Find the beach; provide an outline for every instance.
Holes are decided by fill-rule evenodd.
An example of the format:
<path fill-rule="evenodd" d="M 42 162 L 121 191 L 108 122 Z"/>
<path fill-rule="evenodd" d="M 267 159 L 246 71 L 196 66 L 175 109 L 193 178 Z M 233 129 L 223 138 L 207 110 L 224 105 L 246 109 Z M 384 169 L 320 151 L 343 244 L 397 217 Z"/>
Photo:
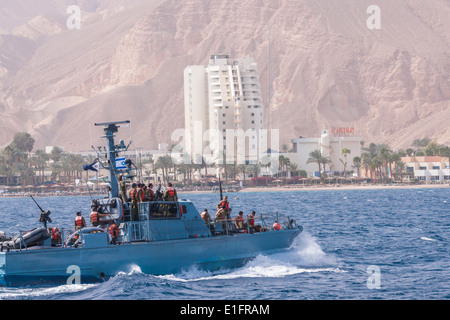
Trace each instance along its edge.
<path fill-rule="evenodd" d="M 223 192 L 224 194 L 231 193 L 269 192 L 303 191 L 320 191 L 353 190 L 368 190 L 391 189 L 422 189 L 445 188 L 450 188 L 450 183 L 439 184 L 434 184 L 356 184 L 334 185 L 325 184 L 309 185 L 287 185 L 271 186 L 245 187 L 236 191 L 231 191 L 228 189 L 224 188 Z M 0 198 L 6 198 L 27 197 L 31 196 L 38 197 L 79 196 L 89 196 L 89 192 L 70 192 L 65 191 L 61 192 L 30 192 L 8 193 L 4 193 L 0 194 Z M 177 189 L 179 194 L 198 194 L 215 193 L 210 189 L 184 190 L 181 188 Z M 99 192 L 91 192 L 91 196 L 102 196 L 106 194 Z"/>
<path fill-rule="evenodd" d="M 336 190 L 365 190 L 392 189 L 422 189 L 445 188 L 450 188 L 450 184 L 352 184 L 348 185 L 318 185 L 310 186 L 312 185 L 302 186 L 288 186 L 266 187 L 247 187 L 239 192 L 272 192 L 295 191 L 313 191 Z"/>

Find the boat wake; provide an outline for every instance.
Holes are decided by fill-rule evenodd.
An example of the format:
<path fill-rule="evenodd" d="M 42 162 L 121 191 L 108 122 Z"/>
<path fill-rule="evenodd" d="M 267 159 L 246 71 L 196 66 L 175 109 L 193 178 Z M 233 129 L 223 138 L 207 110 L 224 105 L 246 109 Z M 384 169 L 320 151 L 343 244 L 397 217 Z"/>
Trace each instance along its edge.
<path fill-rule="evenodd" d="M 285 277 L 297 274 L 306 273 L 329 272 L 341 273 L 346 271 L 339 268 L 335 258 L 327 255 L 323 251 L 320 246 L 312 236 L 306 233 L 302 233 L 294 242 L 290 249 L 269 255 L 260 255 L 247 263 L 243 267 L 236 269 L 227 269 L 213 272 L 203 270 L 195 266 L 176 274 L 159 276 L 161 279 L 184 282 L 215 280 L 231 280 L 239 278 L 272 278 Z"/>
<path fill-rule="evenodd" d="M 72 284 L 70 285 L 63 285 L 55 287 L 25 288 L 0 288 L 0 300 L 19 300 L 46 299 L 49 297 L 65 295 L 67 294 L 70 295 L 74 293 L 79 293 L 89 289 L 94 288 L 98 284 Z"/>

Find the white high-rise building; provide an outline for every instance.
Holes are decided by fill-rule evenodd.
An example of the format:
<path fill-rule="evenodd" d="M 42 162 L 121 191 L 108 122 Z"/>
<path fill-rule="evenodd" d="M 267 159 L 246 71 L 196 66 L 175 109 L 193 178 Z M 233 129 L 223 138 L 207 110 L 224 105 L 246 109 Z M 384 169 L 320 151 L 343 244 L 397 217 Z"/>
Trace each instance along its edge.
<path fill-rule="evenodd" d="M 186 146 L 186 150 L 192 155 L 210 153 L 214 155 L 216 161 L 223 158 L 223 154 L 226 153 L 228 162 L 235 160 L 240 164 L 244 158 L 246 163 L 257 162 L 260 154 L 267 150 L 259 150 L 264 122 L 264 110 L 261 93 L 259 75 L 256 62 L 252 58 L 232 59 L 226 54 L 211 55 L 208 66 L 188 66 L 184 72 L 185 108 L 185 127 L 190 136 L 190 145 Z M 246 137 L 241 139 L 236 138 L 239 132 Z"/>

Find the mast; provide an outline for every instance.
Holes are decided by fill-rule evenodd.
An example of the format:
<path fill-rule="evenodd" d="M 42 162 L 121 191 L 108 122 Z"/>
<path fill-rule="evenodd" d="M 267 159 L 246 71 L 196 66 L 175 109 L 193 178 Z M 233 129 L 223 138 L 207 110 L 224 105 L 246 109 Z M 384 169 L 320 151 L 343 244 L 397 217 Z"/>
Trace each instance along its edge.
<path fill-rule="evenodd" d="M 124 121 L 100 123 L 96 123 L 95 126 L 103 126 L 104 128 L 105 136 L 100 137 L 106 139 L 106 148 L 107 164 L 104 168 L 108 170 L 108 175 L 110 186 L 109 197 L 114 198 L 118 197 L 119 193 L 118 179 L 117 174 L 116 162 L 116 158 L 118 151 L 116 148 L 114 141 L 114 133 L 118 133 L 119 124 L 128 124 L 131 122 L 128 120 Z"/>

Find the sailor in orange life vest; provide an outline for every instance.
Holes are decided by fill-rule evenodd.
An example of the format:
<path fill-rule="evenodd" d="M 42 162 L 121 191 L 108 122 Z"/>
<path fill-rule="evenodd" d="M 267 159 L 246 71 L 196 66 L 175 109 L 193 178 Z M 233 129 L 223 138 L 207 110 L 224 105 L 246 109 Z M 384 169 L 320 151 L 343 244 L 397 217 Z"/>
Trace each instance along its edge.
<path fill-rule="evenodd" d="M 259 225 L 255 225 L 255 216 L 256 212 L 255 211 L 251 211 L 253 212 L 248 216 L 247 220 L 248 224 L 249 227 L 251 232 L 258 231 L 258 232 L 261 231 L 261 226 Z"/>
<path fill-rule="evenodd" d="M 49 228 L 49 230 L 51 233 L 51 246 L 55 246 L 60 243 L 61 243 L 61 234 L 60 230 L 56 227 L 52 227 L 54 228 Z"/>
<path fill-rule="evenodd" d="M 217 206 L 217 211 L 215 215 L 216 221 L 221 221 L 222 223 L 222 229 L 225 230 L 226 230 L 226 222 L 227 218 L 229 218 L 230 209 L 229 206 L 228 198 L 229 197 L 225 196 L 222 201 L 221 200 Z"/>
<path fill-rule="evenodd" d="M 235 226 L 237 230 L 241 230 L 247 228 L 246 223 L 245 225 L 244 220 L 243 211 L 240 211 L 238 215 L 235 219 Z"/>
<path fill-rule="evenodd" d="M 211 218 L 209 214 L 207 209 L 203 209 L 205 210 L 201 213 L 201 216 L 207 226 L 210 226 L 211 220 Z"/>
<path fill-rule="evenodd" d="M 164 191 L 163 197 L 164 201 L 178 201 L 177 194 L 175 188 L 173 188 L 172 183 L 169 182 L 168 184 L 168 188 Z"/>
<path fill-rule="evenodd" d="M 99 226 L 100 222 L 101 214 L 97 212 L 97 206 L 93 205 L 92 207 L 92 211 L 90 215 L 90 218 L 91 224 L 94 228 L 95 227 Z"/>
<path fill-rule="evenodd" d="M 84 217 L 82 217 L 81 212 L 77 212 L 77 217 L 75 219 L 75 231 L 79 230 L 85 227 L 86 227 L 86 223 Z"/>
<path fill-rule="evenodd" d="M 109 228 L 109 232 L 111 236 L 111 244 L 115 245 L 117 244 L 117 240 L 119 233 L 119 229 L 116 223 L 114 221 L 110 226 Z"/>
<path fill-rule="evenodd" d="M 281 225 L 276 221 L 275 222 L 273 225 L 274 230 L 277 231 L 281 229 Z"/>

